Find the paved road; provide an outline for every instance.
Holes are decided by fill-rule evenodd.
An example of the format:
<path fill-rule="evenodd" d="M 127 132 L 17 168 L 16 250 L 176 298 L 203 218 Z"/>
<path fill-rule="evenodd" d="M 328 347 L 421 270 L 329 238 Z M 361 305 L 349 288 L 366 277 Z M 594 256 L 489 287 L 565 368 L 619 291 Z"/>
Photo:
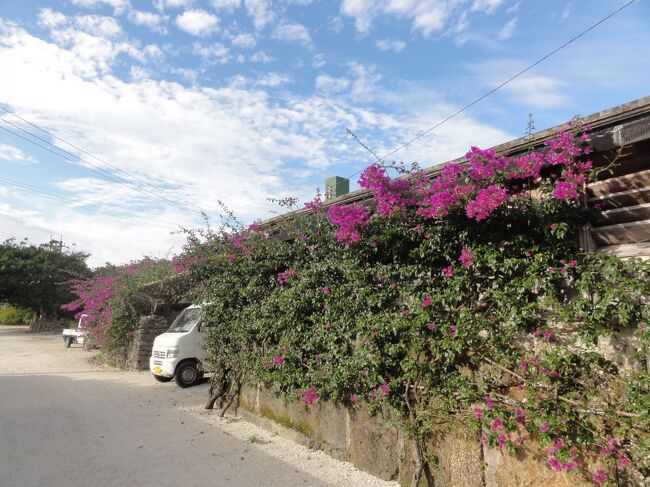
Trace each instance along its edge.
<path fill-rule="evenodd" d="M 335 485 L 309 475 L 309 470 L 282 461 L 252 444 L 179 409 L 183 407 L 196 407 L 205 401 L 207 384 L 182 391 L 172 383 L 158 384 L 145 373 L 127 373 L 89 365 L 88 359 L 91 354 L 78 348 L 65 349 L 59 336 L 26 334 L 23 328 L 0 327 L 0 487 L 136 487 L 293 486 L 320 486 Z"/>

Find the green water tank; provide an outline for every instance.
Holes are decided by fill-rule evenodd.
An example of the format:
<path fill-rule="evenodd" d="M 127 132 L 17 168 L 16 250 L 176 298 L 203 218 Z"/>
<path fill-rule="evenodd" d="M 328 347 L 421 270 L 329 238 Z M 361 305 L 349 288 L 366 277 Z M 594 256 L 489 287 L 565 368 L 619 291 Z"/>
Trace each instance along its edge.
<path fill-rule="evenodd" d="M 326 179 L 325 184 L 325 199 L 328 200 L 349 193 L 349 179 L 337 176 Z"/>

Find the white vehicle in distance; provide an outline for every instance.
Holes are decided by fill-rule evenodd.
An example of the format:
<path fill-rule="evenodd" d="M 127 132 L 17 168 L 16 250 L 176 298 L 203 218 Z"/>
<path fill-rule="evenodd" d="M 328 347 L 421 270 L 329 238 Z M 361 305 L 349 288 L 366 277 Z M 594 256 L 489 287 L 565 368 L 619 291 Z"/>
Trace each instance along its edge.
<path fill-rule="evenodd" d="M 76 329 L 64 329 L 62 332 L 62 336 L 64 343 L 64 347 L 69 348 L 74 343 L 78 343 L 83 345 L 85 341 L 85 333 L 83 324 L 84 320 L 87 316 L 86 314 L 82 314 L 79 319 L 78 324 Z"/>
<path fill-rule="evenodd" d="M 168 382 L 174 378 L 177 385 L 184 388 L 197 384 L 203 377 L 203 361 L 206 355 L 203 345 L 204 336 L 201 330 L 201 321 L 202 305 L 192 305 L 181 312 L 167 331 L 155 338 L 150 359 L 150 370 L 158 382 Z"/>

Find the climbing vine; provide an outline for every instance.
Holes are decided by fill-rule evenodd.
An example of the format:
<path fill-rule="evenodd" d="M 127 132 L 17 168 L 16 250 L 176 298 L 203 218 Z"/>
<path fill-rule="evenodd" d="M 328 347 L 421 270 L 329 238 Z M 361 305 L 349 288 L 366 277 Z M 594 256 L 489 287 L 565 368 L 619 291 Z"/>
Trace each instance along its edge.
<path fill-rule="evenodd" d="M 583 202 L 583 186 L 593 174 L 585 129 L 570 124 L 539 150 L 512 158 L 472 147 L 466 165 L 448 164 L 435 177 L 415 171 L 400 179 L 389 179 L 385 167 L 371 166 L 362 173 L 359 183 L 373 194 L 373 208 L 357 203 L 325 207 L 318 199 L 279 221 L 245 228 L 235 223 L 229 228 L 191 236 L 186 251 L 187 267 L 206 306 L 208 358 L 216 372 L 210 407 L 219 399 L 226 408 L 242 382 L 264 383 L 279 395 L 301 401 L 308 407 L 325 400 L 377 410 L 391 405 L 399 424 L 413 439 L 417 462 L 413 485 L 423 476 L 433 485 L 435 473 L 426 446 L 431 437 L 462 427 L 472 430 L 477 442 L 514 452 L 532 440 L 544 447 L 547 467 L 558 472 L 568 471 L 600 485 L 612 485 L 650 474 L 650 379 L 647 362 L 650 335 L 646 299 L 650 290 L 650 267 L 647 263 L 586 252 L 577 245 L 577 232 L 590 216 Z M 625 353 L 616 355 L 605 345 L 612 340 L 625 345 Z"/>

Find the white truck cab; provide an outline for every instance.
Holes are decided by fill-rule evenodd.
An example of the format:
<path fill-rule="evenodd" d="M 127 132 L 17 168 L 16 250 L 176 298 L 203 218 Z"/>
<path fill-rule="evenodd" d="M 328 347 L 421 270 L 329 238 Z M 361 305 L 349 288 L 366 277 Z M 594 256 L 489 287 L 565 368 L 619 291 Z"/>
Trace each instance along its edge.
<path fill-rule="evenodd" d="M 202 362 L 206 355 L 203 344 L 204 335 L 201 330 L 201 321 L 202 305 L 192 305 L 181 312 L 171 325 L 168 331 L 155 337 L 150 360 L 150 370 L 157 381 L 166 382 L 174 379 L 177 385 L 184 388 L 194 385 L 200 381 L 203 376 L 203 367 Z"/>
<path fill-rule="evenodd" d="M 86 314 L 82 314 L 79 319 L 76 329 L 64 329 L 62 332 L 62 337 L 66 348 L 70 348 L 73 343 L 77 343 L 82 345 L 85 343 L 86 333 L 84 329 L 85 327 L 85 320 L 88 316 Z"/>

